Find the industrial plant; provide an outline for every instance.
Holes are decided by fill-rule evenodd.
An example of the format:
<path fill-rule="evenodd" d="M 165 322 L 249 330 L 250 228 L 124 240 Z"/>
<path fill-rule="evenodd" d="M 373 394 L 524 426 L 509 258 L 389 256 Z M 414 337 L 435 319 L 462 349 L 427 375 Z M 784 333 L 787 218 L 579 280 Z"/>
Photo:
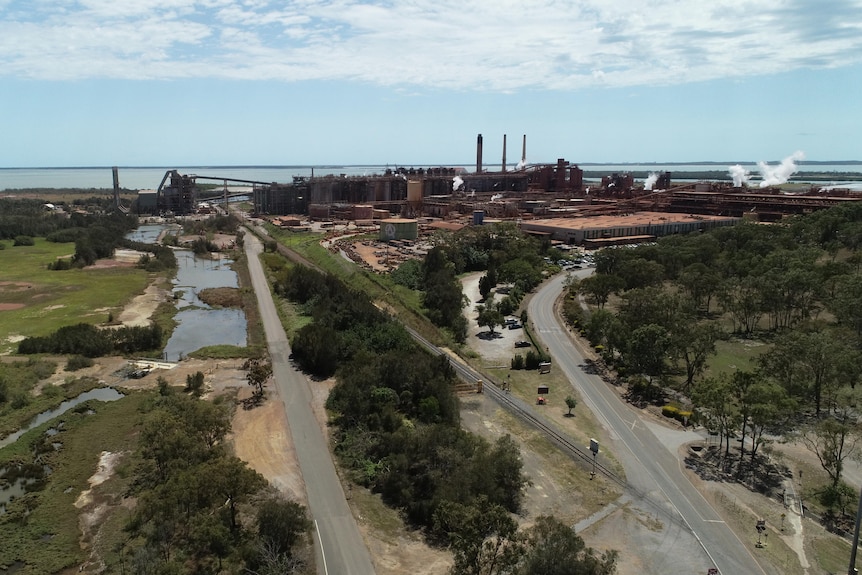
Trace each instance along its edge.
<path fill-rule="evenodd" d="M 587 182 L 581 167 L 562 158 L 551 164 L 527 164 L 526 159 L 527 135 L 523 135 L 520 161 L 510 167 L 507 161 L 506 138 L 504 134 L 499 170 L 492 171 L 485 169 L 483 135 L 477 135 L 475 171 L 451 167 L 391 168 L 379 174 L 358 176 L 336 175 L 296 177 L 289 183 L 263 182 L 167 172 L 156 190 L 139 192 L 136 212 L 143 214 L 189 215 L 197 212 L 201 202 L 228 201 L 231 195 L 245 195 L 255 215 L 284 227 L 302 229 L 306 222 L 347 223 L 377 231 L 380 242 L 413 241 L 426 232 L 501 221 L 514 222 L 526 233 L 547 237 L 555 243 L 574 244 L 589 248 L 654 241 L 657 237 L 736 224 L 744 219 L 762 222 L 776 221 L 788 215 L 802 214 L 862 198 L 853 192 L 810 186 L 791 195 L 776 187 L 751 189 L 743 182 L 690 181 L 674 183 L 670 171 L 651 175 L 648 182 L 637 183 L 630 173 L 611 173 Z M 221 183 L 224 189 L 217 189 L 199 190 L 198 181 Z"/>

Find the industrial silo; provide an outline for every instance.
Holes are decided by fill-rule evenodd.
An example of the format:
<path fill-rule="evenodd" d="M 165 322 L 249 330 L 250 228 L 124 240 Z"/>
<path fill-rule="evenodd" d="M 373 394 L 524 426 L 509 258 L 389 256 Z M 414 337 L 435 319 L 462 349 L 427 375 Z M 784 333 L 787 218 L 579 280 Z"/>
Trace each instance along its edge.
<path fill-rule="evenodd" d="M 415 219 L 389 218 L 379 222 L 380 229 L 379 236 L 380 241 L 405 240 L 415 240 L 418 236 L 418 221 Z"/>

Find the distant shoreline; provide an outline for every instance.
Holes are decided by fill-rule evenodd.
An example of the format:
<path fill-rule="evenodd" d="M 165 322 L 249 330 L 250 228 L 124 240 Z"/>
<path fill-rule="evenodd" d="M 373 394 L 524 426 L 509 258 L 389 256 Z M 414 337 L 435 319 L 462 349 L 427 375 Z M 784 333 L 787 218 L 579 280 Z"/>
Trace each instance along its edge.
<path fill-rule="evenodd" d="M 407 163 L 389 164 L 385 163 L 367 164 L 329 164 L 313 165 L 309 164 L 287 165 L 198 165 L 176 166 L 170 169 L 184 170 L 221 169 L 313 169 L 327 170 L 350 168 L 385 168 L 412 167 L 470 166 L 472 163 L 460 163 L 411 164 Z M 660 162 L 653 161 L 645 162 L 570 162 L 570 165 L 585 166 L 654 166 L 658 167 L 689 166 L 693 165 L 706 166 L 730 166 L 739 164 L 745 166 L 757 166 L 759 162 L 755 161 L 740 161 L 692 161 Z M 31 166 L 29 167 L 0 167 L 0 170 L 109 170 L 114 166 Z M 825 165 L 858 166 L 862 165 L 862 160 L 803 160 L 794 162 L 798 166 L 810 166 Z M 152 165 L 148 166 L 116 166 L 121 170 L 141 170 L 168 169 L 164 166 Z M 767 164 L 778 164 L 782 160 L 766 160 Z M 485 167 L 492 167 L 500 164 L 489 163 Z"/>

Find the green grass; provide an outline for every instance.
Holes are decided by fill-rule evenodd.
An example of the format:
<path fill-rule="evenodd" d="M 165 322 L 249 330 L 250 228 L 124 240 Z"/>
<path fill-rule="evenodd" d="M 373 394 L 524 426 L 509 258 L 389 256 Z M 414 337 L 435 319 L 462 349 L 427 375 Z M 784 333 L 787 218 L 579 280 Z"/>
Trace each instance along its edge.
<path fill-rule="evenodd" d="M 0 252 L 0 282 L 18 282 L 18 286 L 6 285 L 0 288 L 0 303 L 25 305 L 21 308 L 0 312 L 0 353 L 14 352 L 15 346 L 9 340 L 10 336 L 32 336 L 47 335 L 62 326 L 80 322 L 96 324 L 106 322 L 110 313 L 117 314 L 130 299 L 144 290 L 150 280 L 147 272 L 134 268 L 122 267 L 106 269 L 74 269 L 62 271 L 51 271 L 45 266 L 58 258 L 72 256 L 75 245 L 52 243 L 38 237 L 33 246 L 8 247 Z"/>
<path fill-rule="evenodd" d="M 847 571 L 849 567 L 851 548 L 851 543 L 841 539 L 836 536 L 827 535 L 822 537 L 815 537 L 812 542 L 816 563 L 825 571 L 829 573 L 843 573 Z M 856 568 L 862 567 L 860 563 L 861 555 L 857 553 Z"/>
<path fill-rule="evenodd" d="M 88 478 L 96 472 L 101 451 L 130 452 L 135 448 L 136 440 L 135 430 L 141 407 L 152 394 L 136 393 L 112 403 L 92 402 L 85 404 L 95 412 L 89 415 L 78 409 L 66 413 L 58 419 L 64 421 L 64 429 L 51 440 L 63 444 L 60 450 L 48 455 L 48 463 L 53 470 L 43 490 L 31 493 L 11 503 L 6 514 L 0 517 L 0 565 L 8 565 L 18 561 L 26 561 L 22 574 L 50 575 L 81 564 L 88 558 L 89 550 L 82 550 L 80 544 L 79 510 L 73 504 L 81 492 L 89 488 Z M 122 466 L 116 475 L 96 489 L 113 500 L 120 499 L 129 486 L 129 475 L 123 472 Z M 26 447 L 49 427 L 57 424 L 56 420 L 26 434 L 16 443 Z M 100 547 L 112 545 L 111 539 L 124 537 L 123 531 L 103 532 L 104 538 L 97 543 Z M 116 513 L 129 513 L 121 507 L 117 507 Z M 7 447 L 2 453 L 7 458 Z M 30 513 L 23 517 L 24 509 Z M 29 447 L 24 451 L 29 456 Z"/>
<path fill-rule="evenodd" d="M 716 354 L 708 359 L 707 366 L 703 377 L 717 377 L 723 374 L 729 375 L 736 371 L 751 371 L 757 367 L 757 358 L 770 349 L 770 345 L 757 340 L 738 339 L 734 337 L 725 341 L 717 341 L 716 346 Z"/>

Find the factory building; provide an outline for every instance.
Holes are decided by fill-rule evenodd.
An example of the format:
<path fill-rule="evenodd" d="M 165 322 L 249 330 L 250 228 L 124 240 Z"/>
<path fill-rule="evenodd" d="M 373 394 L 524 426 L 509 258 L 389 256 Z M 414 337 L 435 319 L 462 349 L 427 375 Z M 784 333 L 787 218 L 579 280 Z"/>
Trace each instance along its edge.
<path fill-rule="evenodd" d="M 549 236 L 553 239 L 569 244 L 576 244 L 591 248 L 614 245 L 652 241 L 661 236 L 705 230 L 739 223 L 741 218 L 734 217 L 699 215 L 688 215 L 658 212 L 638 212 L 624 215 L 603 215 L 587 217 L 524 220 L 520 227 L 525 233 L 542 236 Z"/>

